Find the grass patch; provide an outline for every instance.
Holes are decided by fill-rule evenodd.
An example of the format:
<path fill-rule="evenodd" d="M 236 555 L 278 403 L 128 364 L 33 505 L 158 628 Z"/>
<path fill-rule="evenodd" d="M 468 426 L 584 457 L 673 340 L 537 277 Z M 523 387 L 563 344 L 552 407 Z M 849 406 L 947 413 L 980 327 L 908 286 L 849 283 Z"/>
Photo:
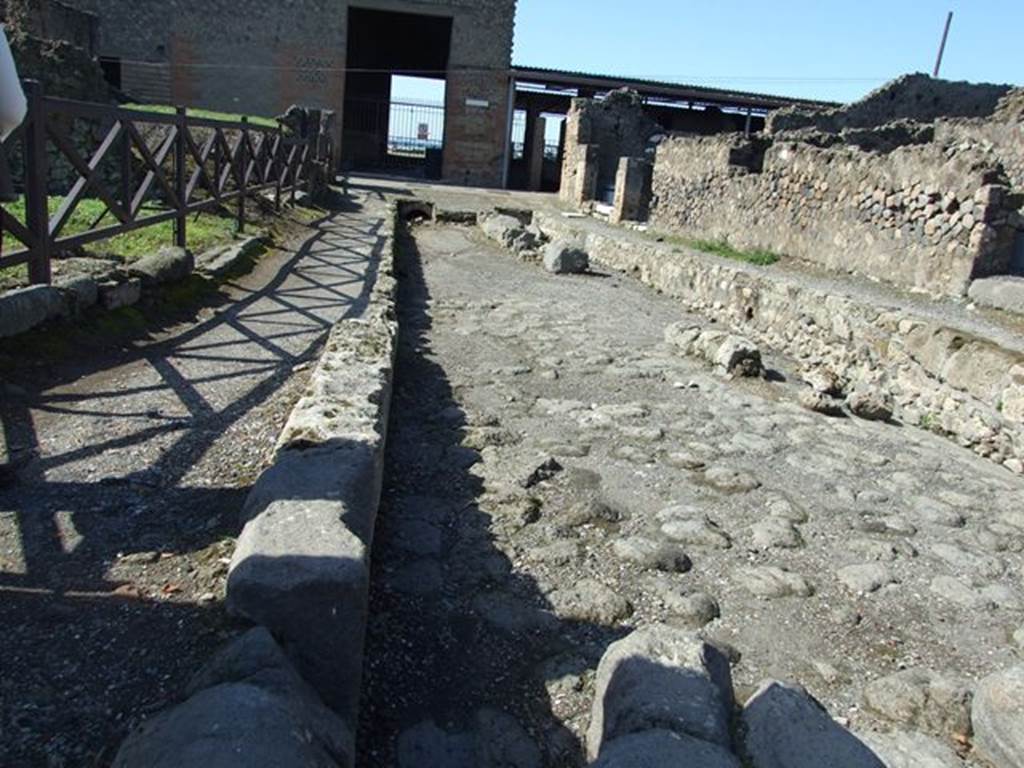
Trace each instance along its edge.
<path fill-rule="evenodd" d="M 774 264 L 781 259 L 779 255 L 764 249 L 741 250 L 734 247 L 724 240 L 713 241 L 709 240 L 694 239 L 689 241 L 690 247 L 725 258 L 762 266 Z"/>
<path fill-rule="evenodd" d="M 200 118 L 236 122 L 240 122 L 243 115 L 202 109 L 188 108 L 187 115 Z M 160 105 L 131 103 L 122 105 L 124 108 L 161 114 L 174 114 L 177 108 L 167 105 Z M 278 123 L 276 119 L 258 116 L 246 115 L 251 125 L 273 128 L 277 129 Z"/>
<path fill-rule="evenodd" d="M 126 261 L 131 261 L 173 243 L 174 233 L 174 221 L 165 221 L 153 225 L 105 239 L 89 245 L 87 249 L 111 255 Z M 197 253 L 215 245 L 231 240 L 235 233 L 236 226 L 235 219 L 212 214 L 200 213 L 189 217 L 187 227 L 188 247 Z M 107 206 L 98 199 L 87 198 L 81 201 L 61 231 L 61 236 L 78 234 L 94 228 L 112 225 L 118 221 L 110 214 L 103 215 Z M 5 210 L 21 223 L 25 222 L 24 199 L 4 205 Z M 59 196 L 50 196 L 48 204 L 51 217 L 57 210 L 63 198 Z M 8 234 L 4 239 L 5 250 L 14 250 L 21 246 Z"/>
<path fill-rule="evenodd" d="M 720 257 L 761 266 L 767 266 L 780 261 L 780 255 L 764 249 L 754 249 L 742 250 L 734 247 L 725 240 L 712 240 L 689 238 L 678 235 L 665 233 L 648 231 L 646 234 L 657 241 L 693 249 L 712 254 Z"/>

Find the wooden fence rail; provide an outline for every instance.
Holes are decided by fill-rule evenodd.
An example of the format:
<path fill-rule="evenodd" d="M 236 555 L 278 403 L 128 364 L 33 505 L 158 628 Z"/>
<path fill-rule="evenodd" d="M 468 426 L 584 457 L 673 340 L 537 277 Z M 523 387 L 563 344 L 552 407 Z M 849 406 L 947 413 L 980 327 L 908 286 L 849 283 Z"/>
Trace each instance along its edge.
<path fill-rule="evenodd" d="M 218 209 L 234 199 L 239 231 L 244 228 L 245 196 L 273 191 L 274 204 L 278 209 L 285 194 L 294 199 L 296 191 L 310 180 L 312 162 L 329 159 L 331 149 L 325 136 L 320 134 L 318 113 L 304 123 L 314 126 L 301 135 L 283 128 L 252 124 L 244 117 L 238 122 L 189 116 L 183 106 L 168 114 L 46 97 L 39 82 L 25 81 L 28 110 L 24 123 L 4 142 L 3 149 L 10 158 L 19 148 L 23 164 L 24 223 L 0 206 L 0 233 L 5 244 L 0 268 L 27 264 L 30 283 L 50 283 L 53 254 L 96 241 L 173 219 L 175 244 L 185 246 L 189 214 Z M 65 228 L 81 202 L 88 197 L 97 198 L 106 208 L 87 230 L 66 234 Z M 71 166 L 60 203 L 52 214 L 49 206 L 53 159 Z M 18 242 L 16 250 L 7 252 L 8 235 Z M 89 130 L 75 132 L 79 123 L 88 124 Z M 100 139 L 82 140 L 82 134 Z"/>

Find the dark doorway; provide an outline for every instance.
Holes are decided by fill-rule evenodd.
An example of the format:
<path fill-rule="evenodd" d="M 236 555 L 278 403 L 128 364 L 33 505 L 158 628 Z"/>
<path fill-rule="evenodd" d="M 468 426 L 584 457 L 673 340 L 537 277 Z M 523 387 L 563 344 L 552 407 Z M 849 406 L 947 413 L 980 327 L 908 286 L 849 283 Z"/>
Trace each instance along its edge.
<path fill-rule="evenodd" d="M 341 151 L 343 169 L 353 171 L 391 172 L 432 177 L 439 177 L 443 148 L 444 103 L 412 103 L 392 95 L 394 77 L 421 78 L 444 82 L 448 65 L 452 21 L 450 17 L 349 8 L 348 35 L 342 146 Z"/>

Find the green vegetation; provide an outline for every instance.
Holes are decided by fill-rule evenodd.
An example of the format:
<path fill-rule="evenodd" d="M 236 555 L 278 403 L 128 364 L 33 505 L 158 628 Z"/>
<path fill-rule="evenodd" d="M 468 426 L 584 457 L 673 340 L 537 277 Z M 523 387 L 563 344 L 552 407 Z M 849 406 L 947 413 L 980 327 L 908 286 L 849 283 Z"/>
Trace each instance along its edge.
<path fill-rule="evenodd" d="M 780 256 L 767 250 L 761 249 L 740 250 L 732 246 L 725 240 L 713 241 L 696 239 L 689 241 L 690 247 L 725 258 L 763 266 L 774 264 L 779 260 Z"/>
<path fill-rule="evenodd" d="M 99 241 L 90 248 L 129 261 L 156 250 L 173 242 L 174 221 L 166 221 Z M 229 240 L 233 237 L 236 225 L 234 219 L 210 214 L 190 215 L 187 227 L 188 245 L 195 252 L 200 252 L 212 246 Z M 116 224 L 117 220 L 110 214 L 105 215 L 106 205 L 98 199 L 87 198 L 81 201 L 62 230 L 61 236 L 78 234 L 94 228 Z M 4 206 L 5 210 L 21 222 L 25 221 L 24 201 L 20 199 Z M 51 217 L 57 211 L 63 198 L 53 195 L 48 202 Z M 4 239 L 4 251 L 14 250 L 18 245 L 9 234 Z"/>
<path fill-rule="evenodd" d="M 664 242 L 697 250 L 715 255 L 720 257 L 766 267 L 780 261 L 780 255 L 764 249 L 756 249 L 742 250 L 734 247 L 725 240 L 709 240 L 689 238 L 666 233 L 647 231 L 647 235 L 660 242 Z"/>
<path fill-rule="evenodd" d="M 226 121 L 237 122 L 241 120 L 242 115 L 195 108 L 188 108 L 187 114 L 193 117 Z M 175 107 L 167 105 L 137 104 L 124 104 L 123 108 L 162 114 L 171 114 L 175 113 Z M 276 119 L 249 115 L 248 119 L 250 124 L 265 127 L 276 128 L 278 124 Z"/>

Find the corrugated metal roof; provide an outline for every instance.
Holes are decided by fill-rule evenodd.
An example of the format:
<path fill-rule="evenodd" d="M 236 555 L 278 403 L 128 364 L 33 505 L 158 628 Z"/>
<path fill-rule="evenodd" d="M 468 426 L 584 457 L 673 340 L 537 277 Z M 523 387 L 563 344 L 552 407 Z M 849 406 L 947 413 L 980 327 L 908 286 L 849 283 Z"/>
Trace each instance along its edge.
<path fill-rule="evenodd" d="M 801 98 L 717 88 L 623 76 L 619 76 L 518 65 L 513 65 L 513 74 L 517 79 L 530 80 L 553 85 L 580 85 L 611 89 L 623 87 L 631 87 L 648 95 L 662 95 L 671 97 L 755 107 L 772 108 L 794 105 L 825 108 L 839 106 L 839 103 Z"/>

